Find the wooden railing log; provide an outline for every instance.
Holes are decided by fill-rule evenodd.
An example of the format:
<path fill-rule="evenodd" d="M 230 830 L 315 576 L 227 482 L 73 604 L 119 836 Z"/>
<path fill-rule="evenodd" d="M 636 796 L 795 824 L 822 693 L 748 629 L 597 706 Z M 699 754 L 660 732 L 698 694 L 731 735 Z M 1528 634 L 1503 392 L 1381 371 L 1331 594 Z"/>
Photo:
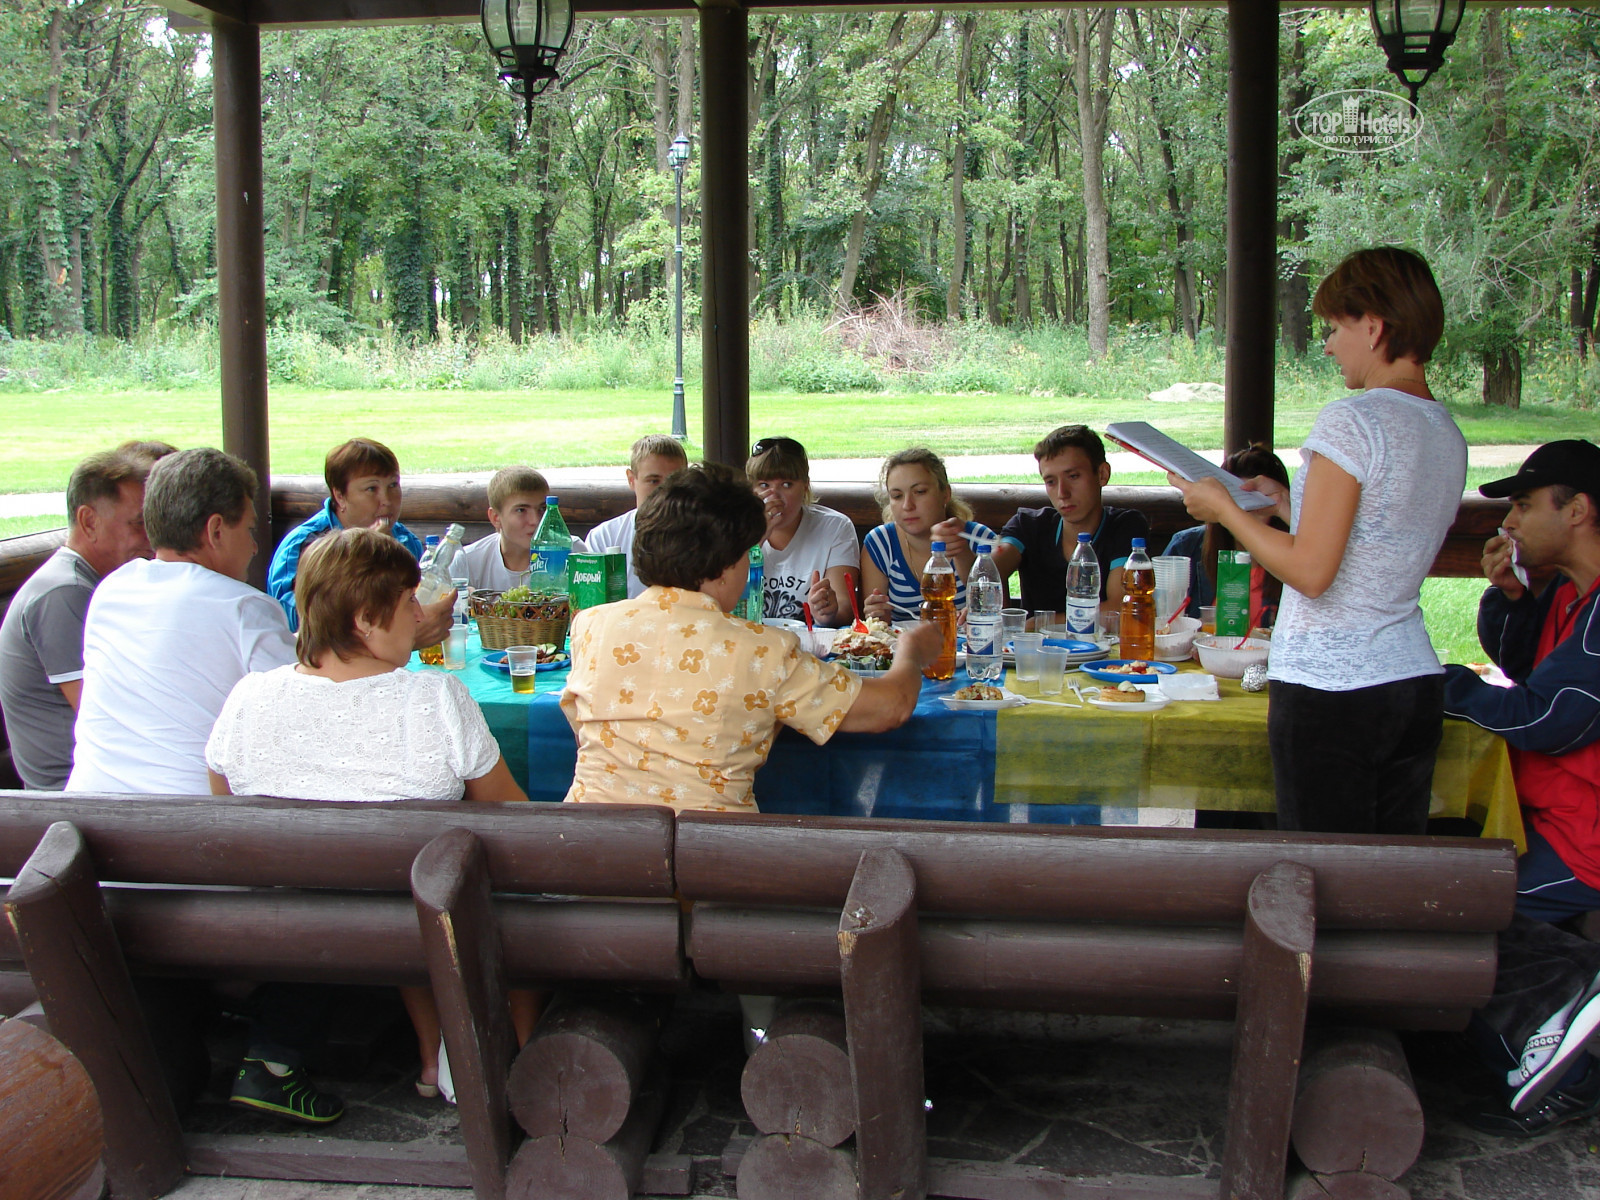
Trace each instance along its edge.
<path fill-rule="evenodd" d="M 599 1144 L 610 1140 L 623 1125 L 654 1061 L 664 1011 L 628 996 L 598 993 L 567 993 L 557 997 L 541 1019 L 537 1030 L 515 1058 L 508 1081 L 509 1106 L 518 1124 L 530 1137 L 577 1135 Z"/>
<path fill-rule="evenodd" d="M 797 1134 L 773 1134 L 755 1137 L 745 1150 L 736 1170 L 736 1193 L 739 1200 L 857 1200 L 858 1194 L 854 1153 L 848 1148 L 831 1147 Z"/>
<path fill-rule="evenodd" d="M 103 1113 L 105 1173 L 115 1197 L 139 1200 L 165 1195 L 184 1174 L 185 1164 L 177 1116 L 116 937 L 106 915 L 90 855 L 79 832 L 68 822 L 52 824 L 9 888 L 3 907 L 57 1039 L 77 1058 L 93 1082 Z"/>
<path fill-rule="evenodd" d="M 758 1131 L 764 1134 L 797 1134 L 829 1147 L 839 1145 L 856 1131 L 856 1113 L 844 1014 L 837 1003 L 824 1000 L 799 1000 L 780 1004 L 762 1043 L 748 1059 L 741 1077 L 741 1095 L 747 1116 Z"/>
<path fill-rule="evenodd" d="M 403 895 L 347 895 L 292 892 L 225 892 L 110 889 L 105 904 L 128 962 L 142 971 L 183 976 L 342 983 L 422 984 L 428 981 L 413 904 Z M 679 942 L 679 909 L 673 901 L 573 901 L 498 896 L 495 902 L 510 982 L 516 986 L 586 983 L 674 987 L 685 977 Z M 0 966 L 20 963 L 20 953 L 9 929 L 0 928 Z"/>
<path fill-rule="evenodd" d="M 1243 925 L 1247 890 L 1256 875 L 1279 860 L 1302 862 L 1318 874 L 1318 929 L 1484 930 L 1502 928 L 1510 922 L 1515 845 L 1474 838 L 1395 838 L 1240 832 L 1195 839 L 1189 830 L 1016 827 L 956 823 L 687 812 L 679 816 L 674 853 L 676 877 L 681 894 L 695 901 L 837 908 L 843 901 L 862 851 L 888 845 L 906 855 L 917 875 L 921 911 L 1013 918 L 1099 919 L 1108 911 L 1129 922 Z M 1183 889 L 1149 887 L 1151 878 L 1182 878 Z"/>
<path fill-rule="evenodd" d="M 621 1129 L 609 1140 L 601 1144 L 577 1135 L 550 1135 L 526 1140 L 514 1155 L 507 1181 L 507 1200 L 630 1200 L 639 1189 L 645 1162 L 666 1104 L 667 1078 L 663 1064 L 654 1064 Z"/>
<path fill-rule="evenodd" d="M 1410 1200 L 1411 1193 L 1409 1189 L 1380 1175 L 1360 1171 L 1320 1174 L 1301 1171 L 1291 1178 L 1285 1191 L 1285 1200 Z"/>
<path fill-rule="evenodd" d="M 452 829 L 433 839 L 417 856 L 412 871 L 412 890 L 416 915 L 453 1080 L 463 1142 L 467 1148 L 474 1195 L 479 1200 L 504 1200 L 506 1171 L 511 1153 L 511 1129 L 506 1094 L 506 1079 L 515 1044 L 508 1004 L 499 929 L 495 919 L 484 845 L 465 829 Z"/>
<path fill-rule="evenodd" d="M 1423 1113 L 1401 1043 L 1393 1032 L 1368 1028 L 1343 1028 L 1310 1035 L 1297 1087 L 1290 1139 L 1304 1167 L 1320 1176 L 1340 1172 L 1363 1171 L 1393 1180 L 1404 1174 L 1415 1162 L 1421 1150 L 1425 1131 Z"/>

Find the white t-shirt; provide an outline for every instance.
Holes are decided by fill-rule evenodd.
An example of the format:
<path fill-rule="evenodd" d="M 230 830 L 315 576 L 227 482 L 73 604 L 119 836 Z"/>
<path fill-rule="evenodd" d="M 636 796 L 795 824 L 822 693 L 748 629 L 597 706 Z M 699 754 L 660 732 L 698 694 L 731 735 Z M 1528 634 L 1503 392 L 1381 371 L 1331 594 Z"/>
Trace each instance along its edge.
<path fill-rule="evenodd" d="M 845 566 L 858 575 L 860 564 L 860 546 L 852 523 L 844 514 L 817 504 L 806 504 L 799 527 L 787 545 L 780 551 L 767 544 L 763 545 L 764 611 L 766 618 L 803 618 L 802 606 L 809 592 L 812 571 L 826 573 L 830 567 Z M 848 612 L 849 598 L 840 597 L 841 603 Z"/>
<path fill-rule="evenodd" d="M 513 572 L 506 567 L 500 549 L 500 534 L 496 532 L 463 548 L 457 562 L 453 564 L 453 575 L 459 577 L 464 565 L 471 589 L 504 591 L 527 583 L 531 572 L 525 564 L 519 572 Z M 583 540 L 573 535 L 571 539 L 571 553 L 582 553 L 587 549 Z"/>
<path fill-rule="evenodd" d="M 338 683 L 288 666 L 242 678 L 227 699 L 205 746 L 206 765 L 226 779 L 235 794 L 329 801 L 461 800 L 466 780 L 484 777 L 500 761 L 499 749 L 476 702 L 458 678 L 438 672 L 403 670 Z"/>
<path fill-rule="evenodd" d="M 1301 454 L 1306 465 L 1318 453 L 1355 478 L 1362 487 L 1351 533 L 1335 581 L 1315 600 L 1285 586 L 1272 641 L 1269 678 L 1330 691 L 1346 691 L 1442 672 L 1419 606 L 1420 586 L 1460 508 L 1468 455 L 1465 441 L 1449 412 L 1440 404 L 1385 387 L 1328 404 L 1318 415 Z M 1292 489 L 1294 525 L 1299 528 L 1306 470 L 1298 471 Z"/>
<path fill-rule="evenodd" d="M 294 641 L 279 603 L 249 585 L 194 563 L 135 559 L 107 576 L 91 599 L 85 624 L 83 689 L 75 729 L 76 751 L 66 791 L 206 795 L 210 791 L 203 750 L 216 716 L 240 677 L 294 662 Z"/>
<path fill-rule="evenodd" d="M 586 539 L 590 552 L 607 552 L 620 551 L 625 555 L 627 566 L 627 598 L 634 599 L 645 590 L 645 586 L 634 571 L 632 555 L 637 508 L 610 519 L 591 529 Z"/>

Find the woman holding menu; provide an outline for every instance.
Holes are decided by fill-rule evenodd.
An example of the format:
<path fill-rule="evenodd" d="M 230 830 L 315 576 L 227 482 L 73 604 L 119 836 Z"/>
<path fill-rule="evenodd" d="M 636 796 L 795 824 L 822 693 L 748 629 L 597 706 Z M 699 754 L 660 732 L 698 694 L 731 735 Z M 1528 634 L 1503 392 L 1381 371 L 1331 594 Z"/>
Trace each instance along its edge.
<path fill-rule="evenodd" d="M 1259 476 L 1246 485 L 1273 497 L 1289 531 L 1267 527 L 1241 510 L 1218 480 L 1186 481 L 1169 473 L 1194 518 L 1223 525 L 1254 560 L 1285 584 L 1271 651 L 1269 729 L 1280 828 L 1323 832 L 1425 833 L 1435 755 L 1442 733 L 1443 672 L 1429 640 L 1419 605 L 1420 587 L 1457 512 L 1465 480 L 1466 443 L 1448 411 L 1434 401 L 1424 369 L 1443 333 L 1443 302 L 1427 262 L 1411 251 L 1383 246 L 1356 252 L 1341 262 L 1319 287 L 1311 307 L 1330 326 L 1325 348 L 1356 395 L 1333 401 L 1320 412 L 1301 451 L 1302 463 L 1291 489 Z"/>

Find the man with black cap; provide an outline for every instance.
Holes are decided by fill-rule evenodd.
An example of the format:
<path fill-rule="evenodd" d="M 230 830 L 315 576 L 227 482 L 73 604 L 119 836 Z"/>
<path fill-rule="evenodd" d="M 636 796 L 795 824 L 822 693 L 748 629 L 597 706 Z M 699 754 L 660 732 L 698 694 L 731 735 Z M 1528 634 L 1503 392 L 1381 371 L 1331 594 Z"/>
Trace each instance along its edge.
<path fill-rule="evenodd" d="M 1509 1108 L 1468 1115 L 1468 1124 L 1488 1132 L 1523 1138 L 1600 1111 L 1600 1070 L 1585 1051 L 1600 1027 L 1600 946 L 1559 929 L 1554 923 L 1600 909 L 1600 620 L 1594 596 L 1600 576 L 1600 447 L 1586 440 L 1563 440 L 1538 447 L 1516 475 L 1481 486 L 1482 495 L 1512 500 L 1501 530 L 1486 543 L 1482 561 L 1490 586 L 1479 603 L 1478 634 L 1485 649 L 1516 687 L 1492 687 L 1463 665 L 1446 666 L 1445 711 L 1496 732 L 1507 740 L 1529 845 L 1518 864 L 1518 902 L 1512 925 L 1500 937 L 1496 993 L 1474 1022 L 1473 1033 L 1487 1059 L 1506 1072 Z"/>

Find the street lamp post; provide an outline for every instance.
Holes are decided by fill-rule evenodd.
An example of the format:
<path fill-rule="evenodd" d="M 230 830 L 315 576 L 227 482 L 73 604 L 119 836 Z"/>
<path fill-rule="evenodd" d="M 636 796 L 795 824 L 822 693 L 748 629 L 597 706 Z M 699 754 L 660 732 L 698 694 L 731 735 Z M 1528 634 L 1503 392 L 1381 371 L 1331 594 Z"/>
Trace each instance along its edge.
<path fill-rule="evenodd" d="M 669 162 L 674 171 L 676 187 L 675 224 L 676 301 L 675 312 L 676 368 L 673 391 L 672 437 L 682 441 L 687 438 L 683 368 L 683 276 L 684 254 L 682 208 L 683 175 L 690 153 L 690 142 L 681 132 L 668 149 Z"/>

